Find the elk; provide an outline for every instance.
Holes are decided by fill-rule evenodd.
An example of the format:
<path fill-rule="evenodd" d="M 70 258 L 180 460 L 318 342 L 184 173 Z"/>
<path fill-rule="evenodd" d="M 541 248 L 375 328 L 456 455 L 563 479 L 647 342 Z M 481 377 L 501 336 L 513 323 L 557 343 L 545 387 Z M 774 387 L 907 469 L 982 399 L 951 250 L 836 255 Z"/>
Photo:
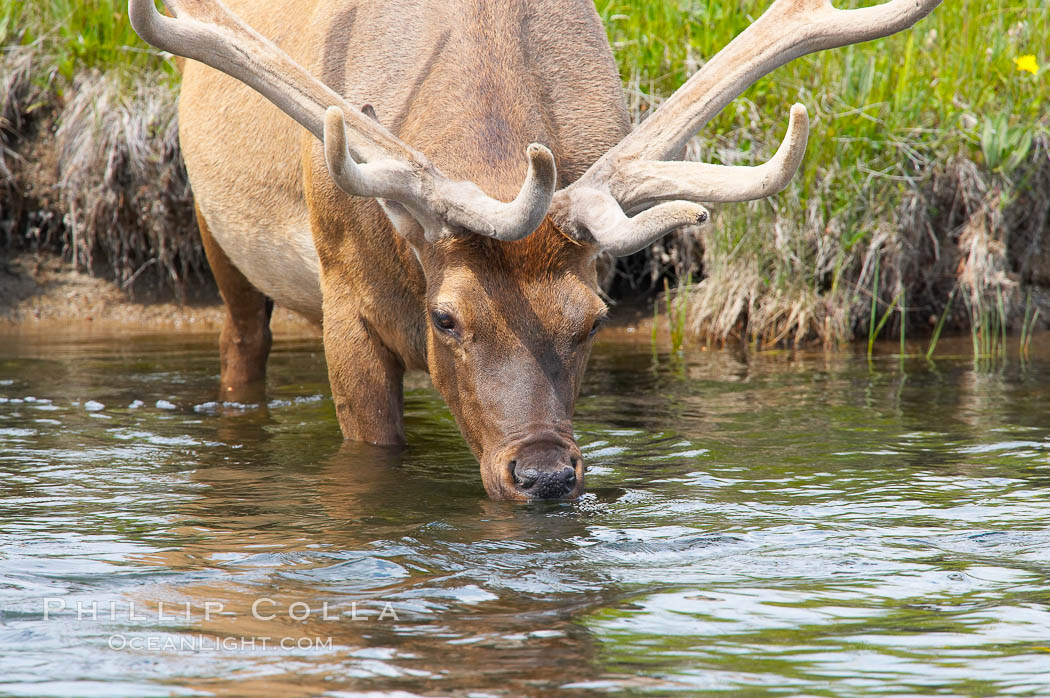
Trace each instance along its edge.
<path fill-rule="evenodd" d="M 749 201 L 781 191 L 801 163 L 810 128 L 804 106 L 791 106 L 786 137 L 770 161 L 750 168 L 679 161 L 690 138 L 757 79 L 793 59 L 811 52 L 879 38 L 906 28 L 931 12 L 941 0 L 894 0 L 862 9 L 838 10 L 827 0 L 778 0 L 632 131 L 615 60 L 592 0 L 228 0 L 164 0 L 170 14 L 161 14 L 151 0 L 130 0 L 132 26 L 148 43 L 184 58 L 179 110 L 181 147 L 192 187 L 203 244 L 228 313 L 220 336 L 221 390 L 236 391 L 263 380 L 270 344 L 269 317 L 274 301 L 321 325 L 335 410 L 344 437 L 379 444 L 404 443 L 402 374 L 409 369 L 427 369 L 480 463 L 484 488 L 495 499 L 572 498 L 584 490 L 584 465 L 572 431 L 572 415 L 593 339 L 607 312 L 598 292 L 596 259 L 601 252 L 627 256 L 679 227 L 703 224 L 709 215 L 701 203 Z"/>

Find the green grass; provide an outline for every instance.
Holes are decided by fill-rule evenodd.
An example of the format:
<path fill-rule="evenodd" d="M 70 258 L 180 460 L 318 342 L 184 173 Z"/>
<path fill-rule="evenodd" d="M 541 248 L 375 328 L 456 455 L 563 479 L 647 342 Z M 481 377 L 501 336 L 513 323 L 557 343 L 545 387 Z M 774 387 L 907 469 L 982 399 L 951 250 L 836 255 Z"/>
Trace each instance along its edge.
<path fill-rule="evenodd" d="M 1032 331 L 1037 308 L 1022 314 L 1024 290 L 1003 285 L 1010 234 L 1002 213 L 1023 199 L 1035 162 L 1046 158 L 1050 127 L 1050 15 L 1043 0 L 947 0 L 915 28 L 885 39 L 803 57 L 760 80 L 707 126 L 691 146 L 692 155 L 713 163 L 751 164 L 766 160 L 783 136 L 789 105 L 800 100 L 810 111 L 812 131 L 806 158 L 793 183 L 783 193 L 758 202 L 719 206 L 704 238 L 702 273 L 692 291 L 686 329 L 711 340 L 736 335 L 761 343 L 864 338 L 876 331 L 899 335 L 909 322 L 940 331 L 971 323 L 983 349 L 1016 316 L 1013 326 Z M 0 0 L 0 43 L 11 56 L 18 47 L 37 46 L 30 70 L 44 97 L 62 103 L 75 76 L 93 70 L 175 86 L 178 78 L 171 64 L 133 34 L 123 0 Z M 640 119 L 768 7 L 770 0 L 595 0 L 606 25 L 636 117 Z M 950 217 L 930 191 L 939 178 L 950 178 L 969 208 L 987 219 L 987 234 Z M 924 238 L 930 237 L 938 255 L 962 238 L 973 240 L 979 255 L 946 254 L 934 264 Z M 1036 75 L 1018 70 L 1014 59 L 1032 53 L 1041 69 Z M 953 314 L 945 311 L 954 292 L 966 299 Z M 695 259 L 680 259 L 682 279 Z M 843 7 L 878 3 L 842 0 Z"/>
<path fill-rule="evenodd" d="M 147 46 L 132 29 L 127 12 L 127 0 L 0 0 L 0 46 L 25 45 L 40 42 L 51 60 L 38 66 L 41 77 L 59 76 L 70 82 L 80 70 L 95 68 L 104 71 L 138 72 L 157 71 L 168 80 L 175 74 L 170 63 L 162 59 L 157 51 Z"/>
<path fill-rule="evenodd" d="M 1042 70 L 1037 76 L 1017 69 L 1014 58 L 1032 53 L 1041 67 L 1050 69 L 1050 15 L 1043 0 L 947 0 L 912 29 L 886 39 L 805 56 L 763 78 L 743 95 L 755 108 L 731 105 L 703 131 L 706 138 L 735 134 L 754 118 L 758 131 L 772 130 L 782 136 L 788 106 L 797 100 L 806 104 L 815 119 L 802 179 L 805 191 L 813 191 L 822 162 L 865 163 L 883 174 L 908 173 L 907 148 L 958 148 L 983 159 L 982 136 L 989 144 L 987 162 L 993 168 L 1006 169 L 1024 134 L 1049 125 L 1050 81 Z M 691 67 L 713 55 L 771 4 L 766 0 L 667 0 L 598 0 L 597 7 L 605 22 L 625 81 L 654 97 L 667 96 L 693 72 Z M 831 211 L 848 206 L 864 189 L 853 185 L 827 204 Z M 874 5 L 878 2 L 838 3 L 841 7 Z M 744 138 L 737 144 L 746 152 L 751 144 Z"/>
<path fill-rule="evenodd" d="M 692 328 L 696 334 L 724 338 L 735 333 L 757 342 L 816 339 L 832 342 L 873 333 L 872 318 L 889 318 L 895 299 L 908 298 L 915 306 L 901 309 L 892 329 L 899 334 L 910 318 L 940 315 L 957 283 L 949 266 L 908 272 L 907 248 L 895 259 L 883 258 L 882 286 L 872 276 L 873 262 L 885 249 L 913 244 L 901 230 L 899 210 L 916 199 L 927 208 L 920 223 L 939 216 L 926 195 L 934 177 L 946 174 L 950 162 L 973 161 L 991 194 L 986 205 L 992 214 L 1013 203 L 1038 161 L 1033 144 L 1050 132 L 1050 17 L 1043 0 L 947 0 L 916 27 L 892 37 L 803 57 L 758 81 L 701 132 L 694 154 L 709 162 L 752 164 L 768 158 L 784 134 L 788 105 L 800 100 L 811 111 L 812 131 L 806 158 L 792 185 L 781 194 L 761 202 L 720 206 L 705 238 L 704 279 L 696 288 Z M 625 80 L 642 116 L 768 7 L 768 0 L 717 1 L 713 0 L 597 0 Z M 975 291 L 991 311 L 968 316 L 986 338 L 1002 327 L 997 311 L 1010 311 L 1002 286 L 981 282 Z M 1033 53 L 1041 69 L 1037 75 L 1019 70 L 1013 59 Z M 994 229 L 991 242 L 1002 242 L 1010 231 Z M 941 231 L 938 244 L 951 244 L 950 231 Z M 878 3 L 838 3 L 844 8 Z M 740 314 L 723 312 L 739 306 Z"/>

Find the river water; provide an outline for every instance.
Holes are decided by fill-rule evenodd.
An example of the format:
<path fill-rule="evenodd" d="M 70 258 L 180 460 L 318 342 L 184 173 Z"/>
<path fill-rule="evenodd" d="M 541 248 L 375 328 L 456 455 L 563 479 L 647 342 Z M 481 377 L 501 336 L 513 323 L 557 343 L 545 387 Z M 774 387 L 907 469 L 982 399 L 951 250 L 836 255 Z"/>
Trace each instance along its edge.
<path fill-rule="evenodd" d="M 215 404 L 218 363 L 213 336 L 52 333 L 0 335 L 0 696 L 280 695 L 581 695 L 1050 695 L 1050 339 L 1040 336 L 1030 359 L 974 364 L 966 344 L 945 343 L 936 362 L 850 354 L 740 353 L 694 350 L 677 359 L 625 334 L 605 336 L 595 351 L 577 408 L 577 434 L 589 465 L 587 495 L 573 503 L 513 504 L 486 500 L 475 461 L 426 377 L 411 377 L 406 392 L 408 447 L 402 451 L 342 443 L 331 404 L 320 343 L 314 338 L 279 340 L 272 354 L 267 402 L 257 405 Z"/>

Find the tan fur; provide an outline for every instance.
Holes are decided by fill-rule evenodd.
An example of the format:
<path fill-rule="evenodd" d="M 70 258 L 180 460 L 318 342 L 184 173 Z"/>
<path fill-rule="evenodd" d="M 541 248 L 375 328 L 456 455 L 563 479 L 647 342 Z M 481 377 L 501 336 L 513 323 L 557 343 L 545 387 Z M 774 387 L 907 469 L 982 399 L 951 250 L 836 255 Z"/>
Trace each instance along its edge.
<path fill-rule="evenodd" d="M 175 17 L 162 17 L 151 0 L 129 0 L 134 28 L 154 44 L 209 63 L 238 81 L 189 61 L 184 69 L 180 135 L 210 257 L 230 313 L 222 341 L 224 390 L 259 380 L 269 347 L 265 295 L 323 324 L 331 387 L 342 431 L 349 438 L 386 444 L 403 442 L 402 375 L 407 368 L 428 368 L 482 466 L 483 483 L 493 498 L 572 496 L 583 489 L 583 463 L 572 436 L 571 417 L 596 323 L 605 312 L 594 282 L 596 253 L 630 254 L 676 228 L 706 222 L 705 200 L 740 201 L 768 195 L 785 185 L 801 162 L 809 127 L 803 106 L 792 107 L 788 135 L 772 161 L 756 168 L 661 162 L 676 155 L 696 130 L 764 73 L 804 53 L 886 35 L 909 26 L 932 10 L 941 0 L 895 0 L 858 10 L 837 10 L 826 0 L 776 0 L 765 14 L 712 59 L 632 134 L 610 49 L 591 0 L 318 0 L 231 1 L 232 14 L 214 0 L 166 0 Z"/>
<path fill-rule="evenodd" d="M 323 324 L 325 350 L 339 422 L 346 437 L 377 443 L 403 443 L 401 378 L 405 369 L 428 369 L 481 463 L 484 486 L 493 497 L 521 498 L 508 465 L 523 449 L 557 449 L 578 473 L 573 495 L 583 489 L 583 464 L 572 438 L 571 417 L 590 346 L 589 332 L 605 308 L 596 293 L 594 250 L 564 236 L 549 222 L 523 241 L 507 243 L 465 234 L 414 247 L 397 233 L 376 201 L 348 196 L 331 181 L 319 141 L 245 85 L 193 61 L 186 61 L 180 105 L 182 147 L 207 237 L 214 242 L 218 281 L 230 295 L 252 298 L 232 273 L 224 276 L 224 261 L 264 295 Z M 524 147 L 533 141 L 547 145 L 555 155 L 561 186 L 573 180 L 629 130 L 617 69 L 591 0 L 344 0 L 340 2 L 228 0 L 231 10 L 354 104 L 372 104 L 382 125 L 424 154 L 450 178 L 475 182 L 489 195 L 508 201 L 515 196 L 525 173 Z M 224 388 L 262 373 L 244 356 L 223 340 Z M 458 342 L 435 330 L 429 318 L 435 305 L 453 310 L 465 336 Z M 242 311 L 227 298 L 233 325 Z"/>

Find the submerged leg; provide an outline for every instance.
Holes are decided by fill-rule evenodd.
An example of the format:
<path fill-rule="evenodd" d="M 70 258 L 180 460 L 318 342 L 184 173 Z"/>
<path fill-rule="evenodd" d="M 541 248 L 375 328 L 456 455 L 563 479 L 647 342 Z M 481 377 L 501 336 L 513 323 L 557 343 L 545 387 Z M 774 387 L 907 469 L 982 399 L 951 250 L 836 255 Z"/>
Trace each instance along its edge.
<path fill-rule="evenodd" d="M 365 320 L 345 307 L 333 312 L 327 308 L 340 305 L 332 302 L 326 297 L 326 309 L 323 326 L 326 359 L 328 363 L 329 375 L 338 421 L 345 438 L 383 445 L 399 445 L 405 442 L 403 416 L 403 364 L 382 342 Z"/>
<path fill-rule="evenodd" d="M 255 397 L 263 391 L 266 370 L 266 364 L 272 341 L 269 325 L 274 303 L 251 284 L 229 259 L 212 236 L 202 215 L 197 208 L 197 218 L 206 255 L 227 311 L 220 337 L 221 393 L 224 398 Z"/>

